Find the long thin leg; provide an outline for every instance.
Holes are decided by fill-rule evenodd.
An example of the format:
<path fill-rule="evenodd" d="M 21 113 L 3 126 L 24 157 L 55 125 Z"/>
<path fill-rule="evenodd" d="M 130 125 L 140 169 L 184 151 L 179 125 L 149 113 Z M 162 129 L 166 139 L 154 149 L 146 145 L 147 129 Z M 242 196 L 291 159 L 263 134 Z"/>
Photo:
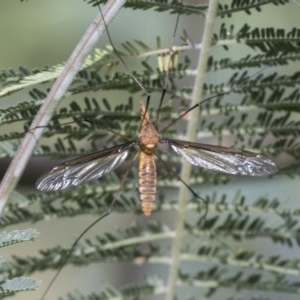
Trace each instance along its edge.
<path fill-rule="evenodd" d="M 133 139 L 131 138 L 130 138 L 112 129 L 102 125 L 98 124 L 97 124 L 94 122 L 90 120 L 85 118 L 84 121 L 85 121 L 94 125 L 97 127 L 104 129 L 104 130 L 114 134 L 115 135 L 120 137 L 128 141 Z"/>
<path fill-rule="evenodd" d="M 86 228 L 82 231 L 82 233 L 78 236 L 67 254 L 62 260 L 60 267 L 59 267 L 57 272 L 48 285 L 46 289 L 41 298 L 41 300 L 44 300 L 47 294 L 60 274 L 64 267 L 68 261 L 79 242 L 84 235 L 94 226 L 103 219 L 109 215 L 112 211 L 113 207 L 116 202 L 119 195 L 122 190 L 123 185 L 126 178 L 134 162 L 138 155 L 138 152 L 131 161 L 129 167 L 121 179 L 119 187 L 110 206 L 109 207 L 108 211 L 103 214 L 94 221 Z"/>
<path fill-rule="evenodd" d="M 180 7 L 180 8 L 178 13 L 174 30 L 171 40 L 170 52 L 168 58 L 166 65 L 165 75 L 164 84 L 161 96 L 159 103 L 159 106 L 157 111 L 156 118 L 154 123 L 157 128 L 158 126 L 158 122 L 161 109 L 165 95 L 167 90 L 169 73 L 170 64 L 172 53 L 172 49 L 174 45 L 175 41 L 175 38 L 179 22 L 180 14 L 182 7 L 182 1 Z"/>
<path fill-rule="evenodd" d="M 205 211 L 203 219 L 205 220 L 208 212 L 208 201 L 198 195 L 183 179 L 179 176 L 177 172 L 176 172 L 165 162 L 156 154 L 156 156 L 161 163 L 165 166 L 167 170 L 171 172 L 172 174 L 176 176 L 179 181 L 183 183 L 186 188 L 191 192 L 194 197 L 199 199 L 204 202 L 205 206 Z"/>
<path fill-rule="evenodd" d="M 139 80 L 130 70 L 125 61 L 120 54 L 117 49 L 114 45 L 113 41 L 108 30 L 107 24 L 104 21 L 104 26 L 105 26 L 108 38 L 115 53 L 123 65 L 127 73 L 130 74 L 136 83 L 146 95 L 146 108 L 144 116 L 143 116 L 140 124 L 139 131 L 141 130 L 142 123 L 148 109 L 150 101 L 150 94 Z M 102 16 L 102 11 L 100 6 L 98 3 L 98 8 Z"/>
<path fill-rule="evenodd" d="M 99 217 L 86 228 L 76 239 L 71 248 L 67 254 L 62 260 L 61 264 L 57 272 L 48 285 L 41 298 L 41 300 L 44 300 L 46 296 L 49 291 L 60 274 L 62 270 L 68 261 L 73 252 L 76 247 L 78 243 L 85 234 L 95 225 L 111 213 L 110 212 L 109 209 L 107 212 L 103 214 Z"/>
<path fill-rule="evenodd" d="M 148 98 L 149 94 L 149 93 L 146 89 L 134 74 L 132 73 L 124 60 L 114 45 L 113 41 L 108 30 L 107 24 L 104 22 L 104 26 L 105 26 L 108 38 L 113 49 L 115 53 L 119 59 L 122 63 L 127 73 L 130 74 L 136 83 L 147 96 Z M 98 8 L 103 19 L 104 20 L 104 16 L 103 16 L 101 8 L 99 4 L 98 3 Z"/>
<path fill-rule="evenodd" d="M 196 108 L 199 107 L 210 100 L 216 97 L 224 95 L 229 93 L 230 92 L 225 92 L 220 94 L 209 96 L 211 97 L 206 98 L 200 102 L 191 107 L 175 119 L 172 121 L 166 126 L 161 130 L 160 129 L 160 133 L 162 133 L 172 126 L 178 121 L 188 114 L 190 112 Z"/>
<path fill-rule="evenodd" d="M 208 208 L 209 204 L 208 201 L 198 195 L 182 178 L 178 175 L 176 171 L 175 171 L 165 162 L 156 154 L 156 156 L 161 163 L 166 167 L 168 171 L 172 172 L 178 179 L 180 181 L 181 181 L 192 194 L 194 197 L 199 199 L 204 202 L 205 206 L 205 211 L 204 215 L 199 224 L 200 226 L 200 223 L 205 222 L 208 212 Z M 227 248 L 233 251 L 233 248 L 226 243 L 222 238 L 218 236 L 214 236 L 214 237 L 222 246 Z"/>

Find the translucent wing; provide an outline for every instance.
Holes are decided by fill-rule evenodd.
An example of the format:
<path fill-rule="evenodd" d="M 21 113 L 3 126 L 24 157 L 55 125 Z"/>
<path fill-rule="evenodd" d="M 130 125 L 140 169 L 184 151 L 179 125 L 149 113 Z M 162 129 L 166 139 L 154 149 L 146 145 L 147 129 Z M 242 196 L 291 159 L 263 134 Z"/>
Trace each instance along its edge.
<path fill-rule="evenodd" d="M 269 159 L 261 155 L 249 151 L 237 150 L 225 147 L 182 141 L 171 139 L 161 139 L 161 143 L 168 143 L 172 151 L 190 163 L 197 166 L 204 167 L 202 168 L 230 174 L 236 174 L 256 176 L 270 175 L 278 171 L 275 163 Z"/>
<path fill-rule="evenodd" d="M 128 156 L 130 148 L 138 142 L 134 140 L 111 148 L 98 152 L 79 157 L 61 164 L 53 168 L 50 172 L 39 179 L 36 184 L 37 189 L 43 191 L 54 191 L 67 189 L 73 186 L 76 186 L 84 182 L 99 178 L 115 169 L 123 163 Z"/>

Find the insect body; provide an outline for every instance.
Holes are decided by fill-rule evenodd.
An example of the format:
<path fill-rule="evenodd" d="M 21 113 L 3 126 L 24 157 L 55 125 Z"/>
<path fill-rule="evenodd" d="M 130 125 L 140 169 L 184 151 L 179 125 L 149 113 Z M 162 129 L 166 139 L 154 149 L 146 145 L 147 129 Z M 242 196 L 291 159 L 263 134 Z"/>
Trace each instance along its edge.
<path fill-rule="evenodd" d="M 185 141 L 162 137 L 151 122 L 148 112 L 146 110 L 145 106 L 141 101 L 140 106 L 142 122 L 139 134 L 137 138 L 119 145 L 94 153 L 79 157 L 58 165 L 52 169 L 49 173 L 40 178 L 37 183 L 37 189 L 44 191 L 54 191 L 67 189 L 85 182 L 99 178 L 120 166 L 127 158 L 132 147 L 138 145 L 140 149 L 139 156 L 139 190 L 142 209 L 145 215 L 150 215 L 154 204 L 156 193 L 156 167 L 154 153 L 156 147 L 160 144 L 167 144 L 171 151 L 190 163 L 194 165 L 202 167 L 206 169 L 231 174 L 237 174 L 255 176 L 271 175 L 277 171 L 276 163 L 263 156 L 252 152 L 225 147 Z"/>
<path fill-rule="evenodd" d="M 140 155 L 139 172 L 139 190 L 142 210 L 146 216 L 150 215 L 152 210 L 155 199 L 156 193 L 156 167 L 154 155 L 154 151 L 161 138 L 156 129 L 150 120 L 149 115 L 146 111 L 144 104 L 141 101 L 140 106 L 142 119 L 141 130 L 139 136 Z"/>

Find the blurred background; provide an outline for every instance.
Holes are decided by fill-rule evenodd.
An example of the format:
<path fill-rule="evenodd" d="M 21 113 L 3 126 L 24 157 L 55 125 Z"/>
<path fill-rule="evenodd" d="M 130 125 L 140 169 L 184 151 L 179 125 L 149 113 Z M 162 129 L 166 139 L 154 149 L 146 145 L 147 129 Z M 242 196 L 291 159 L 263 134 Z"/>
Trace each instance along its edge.
<path fill-rule="evenodd" d="M 23 3 L 8 0 L 0 2 L 0 32 L 1 40 L 0 67 L 16 69 L 20 66 L 25 66 L 30 69 L 59 64 L 65 62 L 89 25 L 98 13 L 98 9 L 80 0 L 49 1 L 31 0 Z M 120 264 L 106 263 L 82 268 L 70 266 L 66 266 L 49 293 L 47 299 L 55 299 L 70 290 L 77 289 L 84 293 L 94 290 L 100 290 L 106 285 L 118 286 L 128 282 L 128 276 L 132 276 L 130 282 L 139 282 L 149 274 L 156 274 L 160 277 L 167 278 L 168 270 L 160 265 L 150 264 L 139 266 L 128 263 Z M 150 10 L 137 12 L 130 9 L 122 9 L 109 26 L 110 33 L 116 46 L 127 40 L 139 39 L 154 46 L 156 42 L 156 36 L 160 35 L 164 47 L 169 47 L 177 15 L 165 13 L 157 13 Z M 237 190 L 241 190 L 243 194 L 248 195 L 254 200 L 258 197 L 264 195 L 284 200 L 289 208 L 298 207 L 300 182 L 298 177 L 292 178 L 278 175 L 271 180 L 267 178 L 236 178 L 226 185 L 201 185 L 197 190 L 203 195 L 210 194 L 214 191 L 220 190 L 233 198 Z M 1 255 L 8 259 L 10 255 L 33 255 L 41 249 L 58 245 L 70 246 L 79 233 L 93 220 L 95 216 L 82 216 L 69 220 L 59 220 L 55 222 L 42 222 L 34 224 L 21 224 L 25 227 L 36 227 L 42 234 L 34 241 L 10 247 L 2 251 Z M 234 15 L 231 21 L 242 25 L 247 17 L 247 22 L 257 23 L 272 27 L 275 18 L 279 22 L 281 27 L 299 27 L 299 17 L 300 7 L 291 1 L 290 6 L 286 5 L 283 10 L 281 6 L 268 6 L 267 11 L 263 15 L 257 14 L 250 17 L 243 13 Z M 19 190 L 25 192 L 33 189 L 36 179 L 42 174 L 46 172 L 55 164 L 55 160 L 40 160 L 32 159 L 19 185 Z M 111 214 L 88 234 L 98 234 L 124 226 L 132 222 L 132 214 Z M 179 36 L 185 28 L 194 42 L 199 43 L 204 22 L 203 16 L 184 16 L 180 19 Z M 268 242 L 259 240 L 255 242 L 244 242 L 243 247 L 264 252 L 277 252 L 288 257 L 299 257 L 299 253 L 294 249 L 286 250 L 283 254 L 281 247 L 271 249 Z M 20 293 L 11 299 L 38 299 L 55 272 L 45 274 L 39 273 L 32 276 L 44 281 L 39 292 Z M 22 92 L 15 97 L 5 97 L 1 99 L 0 108 L 5 108 L 17 103 L 20 99 L 29 98 L 26 93 Z M 122 99 L 127 99 L 129 94 L 121 91 L 110 94 L 110 99 L 114 98 L 117 103 L 122 103 Z M 3 175 L 10 161 L 6 158 L 0 160 L 1 177 Z M 110 43 L 105 35 L 99 42 L 98 47 L 104 47 Z M 150 218 L 139 216 L 135 221 L 146 224 Z M 176 222 L 171 215 L 164 220 L 171 226 Z M 168 197 L 176 199 L 176 191 L 169 191 Z M 232 51 L 232 57 L 236 57 L 242 50 L 237 47 L 236 52 Z M 299 68 L 298 63 L 290 66 L 291 72 Z M 142 95 L 134 94 L 136 103 Z M 109 92 L 101 92 L 101 99 Z M 187 265 L 188 268 L 197 270 L 195 266 Z M 209 80 L 219 80 L 213 75 Z M 82 95 L 72 96 L 73 100 Z M 190 56 L 197 56 L 197 51 Z M 219 51 L 225 51 L 220 46 Z M 233 241 L 232 247 L 237 247 Z M 178 36 L 175 44 L 180 40 Z M 4 230 L 15 229 L 11 227 Z"/>

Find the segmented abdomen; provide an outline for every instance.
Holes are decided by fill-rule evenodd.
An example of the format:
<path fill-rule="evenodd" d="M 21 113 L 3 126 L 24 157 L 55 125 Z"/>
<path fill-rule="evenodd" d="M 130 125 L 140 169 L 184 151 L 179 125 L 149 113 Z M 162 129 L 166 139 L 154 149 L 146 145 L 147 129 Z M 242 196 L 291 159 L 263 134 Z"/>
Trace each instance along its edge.
<path fill-rule="evenodd" d="M 150 216 L 154 204 L 156 193 L 156 166 L 155 162 L 154 155 L 149 155 L 143 152 L 140 153 L 139 174 L 139 188 L 140 198 L 142 210 L 146 216 Z"/>

